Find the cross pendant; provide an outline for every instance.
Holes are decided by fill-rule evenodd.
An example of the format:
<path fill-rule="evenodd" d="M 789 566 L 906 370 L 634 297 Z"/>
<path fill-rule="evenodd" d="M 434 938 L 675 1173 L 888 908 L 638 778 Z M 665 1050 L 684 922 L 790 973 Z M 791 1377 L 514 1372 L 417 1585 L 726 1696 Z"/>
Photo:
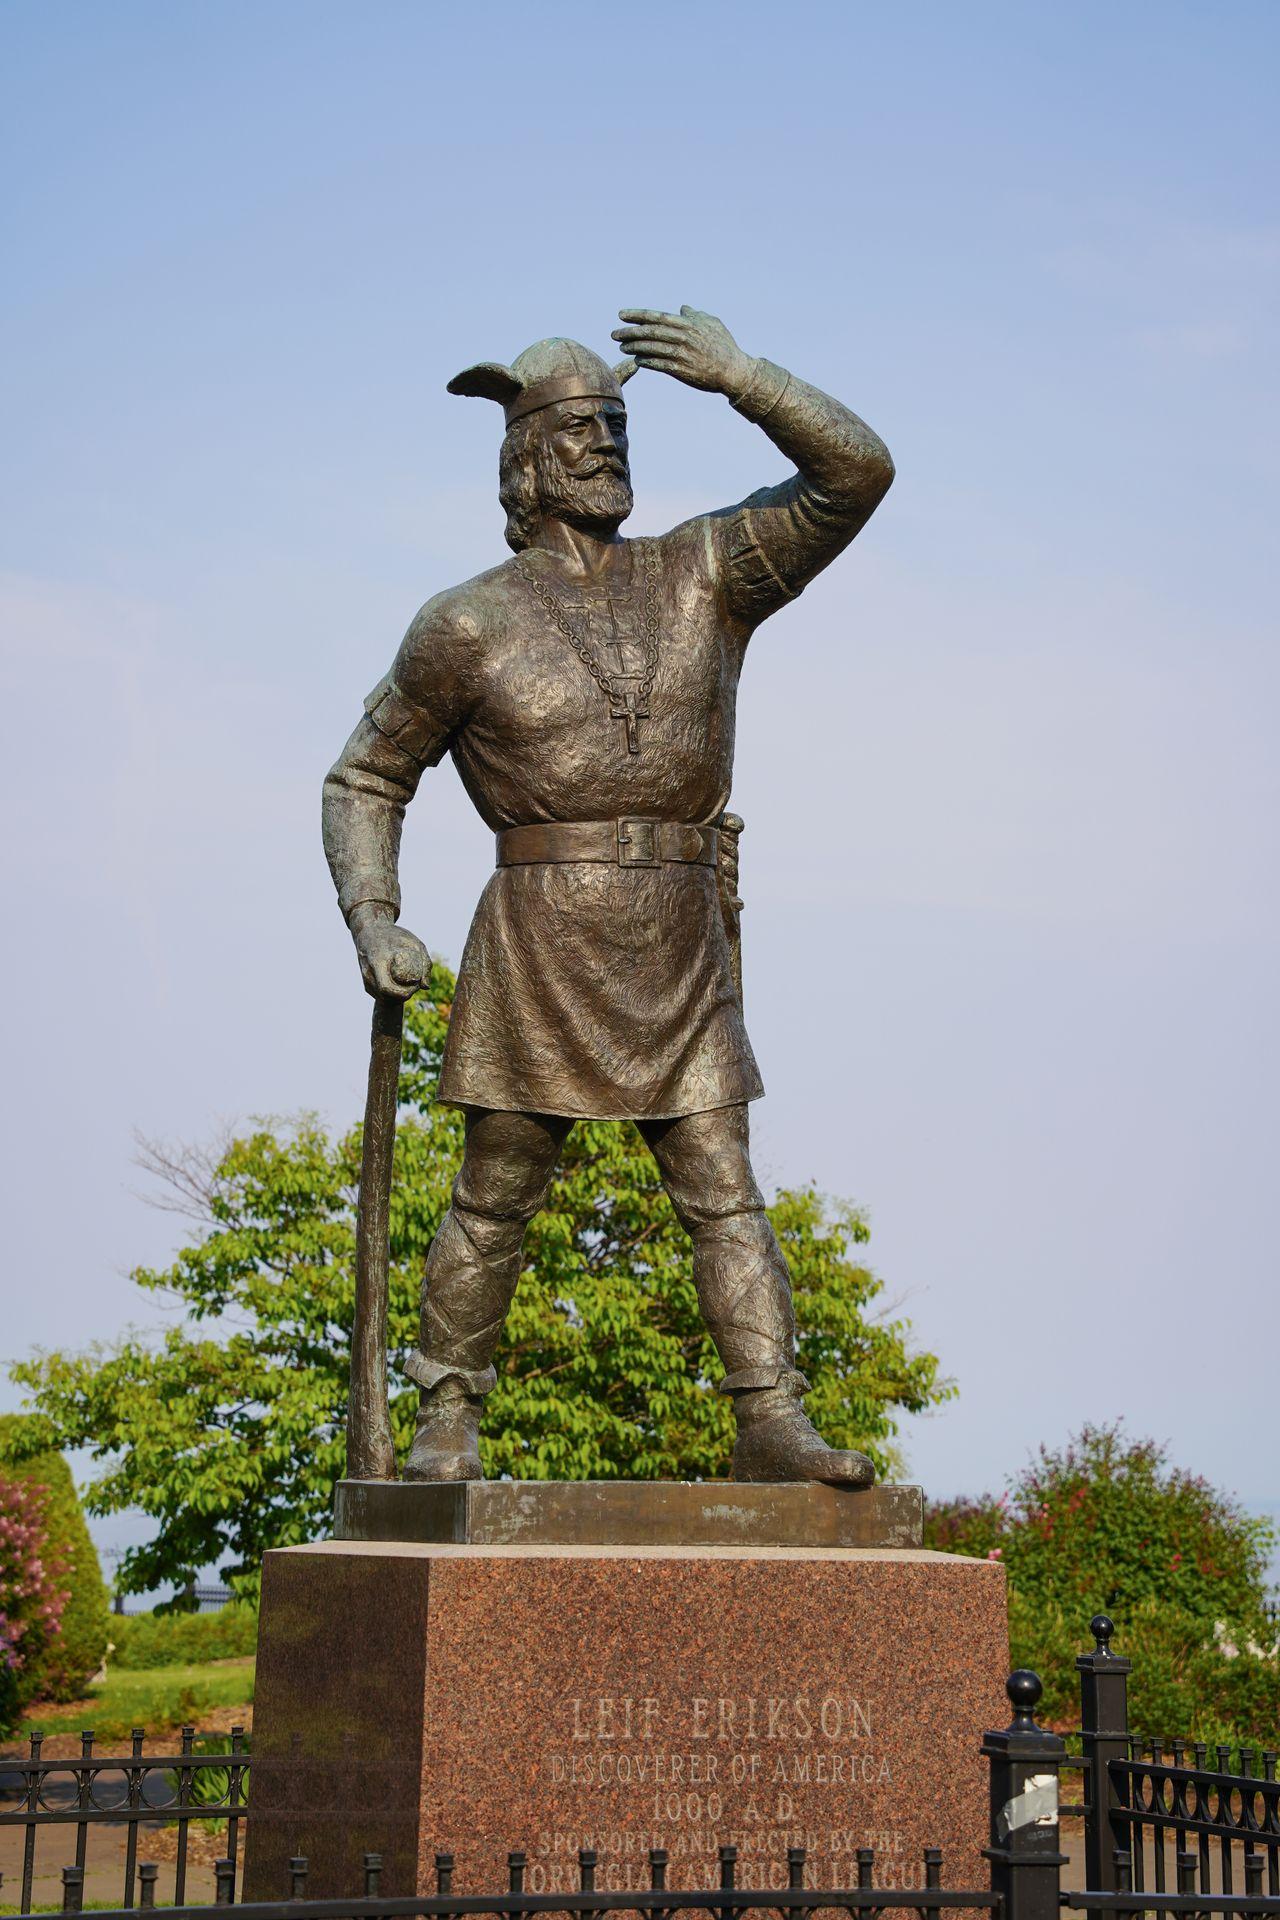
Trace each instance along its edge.
<path fill-rule="evenodd" d="M 612 699 L 611 717 L 624 723 L 626 729 L 627 749 L 630 754 L 638 755 L 640 751 L 637 721 L 641 718 L 649 718 L 648 704 L 641 705 L 635 689 L 628 689 L 623 693 L 615 692 Z"/>

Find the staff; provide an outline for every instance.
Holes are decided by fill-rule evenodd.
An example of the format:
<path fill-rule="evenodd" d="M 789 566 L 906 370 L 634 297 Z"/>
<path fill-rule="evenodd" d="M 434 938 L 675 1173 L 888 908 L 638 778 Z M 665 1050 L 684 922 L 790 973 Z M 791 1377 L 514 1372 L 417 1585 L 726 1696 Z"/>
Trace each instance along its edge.
<path fill-rule="evenodd" d="M 356 1235 L 356 1275 L 347 1430 L 347 1478 L 363 1480 L 391 1480 L 397 1478 L 388 1402 L 387 1363 L 389 1215 L 405 1000 L 380 993 L 374 999 L 369 1076 L 364 1121 Z M 404 974 L 392 956 L 391 976 L 407 986 L 412 975 Z"/>

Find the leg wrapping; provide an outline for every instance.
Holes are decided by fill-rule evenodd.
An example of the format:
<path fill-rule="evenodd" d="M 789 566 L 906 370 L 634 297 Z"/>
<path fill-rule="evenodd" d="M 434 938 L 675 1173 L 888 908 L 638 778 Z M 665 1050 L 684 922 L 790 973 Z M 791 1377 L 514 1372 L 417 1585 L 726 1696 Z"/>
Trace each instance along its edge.
<path fill-rule="evenodd" d="M 518 1282 L 526 1227 L 543 1203 L 570 1122 L 542 1116 L 472 1110 L 468 1115 L 463 1164 L 454 1187 L 452 1203 L 431 1245 L 424 1275 L 419 1350 L 406 1361 L 406 1372 L 428 1392 L 454 1377 L 470 1395 L 484 1395 L 496 1382 L 492 1359 Z"/>
<path fill-rule="evenodd" d="M 795 1373 L 795 1326 L 789 1272 L 751 1168 L 746 1108 L 733 1107 L 643 1126 L 675 1210 L 692 1241 L 694 1276 L 700 1307 L 726 1370 L 722 1391 L 774 1387 L 784 1374 Z"/>

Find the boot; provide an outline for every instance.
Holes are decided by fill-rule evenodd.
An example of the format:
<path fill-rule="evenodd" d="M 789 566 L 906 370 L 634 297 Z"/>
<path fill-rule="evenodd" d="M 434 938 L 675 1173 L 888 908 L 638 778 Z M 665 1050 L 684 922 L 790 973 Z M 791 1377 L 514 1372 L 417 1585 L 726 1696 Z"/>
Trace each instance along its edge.
<path fill-rule="evenodd" d="M 469 1392 L 455 1373 L 422 1394 L 414 1439 L 401 1473 L 405 1481 L 444 1482 L 479 1480 L 484 1477 L 478 1447 L 478 1436 L 483 1397 Z"/>
<path fill-rule="evenodd" d="M 782 1370 L 775 1385 L 743 1389 L 727 1386 L 733 1397 L 738 1432 L 732 1459 L 733 1479 L 743 1482 L 819 1482 L 841 1487 L 869 1487 L 874 1481 L 874 1464 L 859 1451 L 831 1449 L 822 1439 L 802 1409 L 801 1397 L 809 1384 L 797 1370 Z"/>

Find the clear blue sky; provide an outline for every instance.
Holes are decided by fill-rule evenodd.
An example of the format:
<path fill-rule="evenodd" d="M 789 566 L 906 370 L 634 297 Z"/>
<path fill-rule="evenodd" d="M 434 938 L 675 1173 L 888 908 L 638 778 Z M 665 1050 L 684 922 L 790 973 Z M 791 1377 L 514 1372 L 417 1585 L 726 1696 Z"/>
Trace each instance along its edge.
<path fill-rule="evenodd" d="M 1273 5 L 705 5 L 159 4 L 11 1 L 0 12 L 5 290 L 0 612 L 10 759 L 5 968 L 5 1353 L 110 1335 L 147 1310 L 124 1271 L 170 1251 L 178 1224 L 138 1200 L 130 1131 L 199 1140 L 224 1119 L 313 1108 L 345 1124 L 361 1103 L 368 1014 L 318 849 L 318 783 L 421 600 L 502 556 L 494 412 L 443 391 L 456 369 L 559 331 L 604 348 L 619 305 L 693 303 L 866 414 L 895 452 L 899 482 L 856 548 L 753 643 L 739 715 L 748 1013 L 769 1091 L 755 1122 L 765 1180 L 817 1182 L 870 1208 L 875 1262 L 962 1388 L 957 1404 L 907 1434 L 911 1468 L 936 1495 L 995 1484 L 1036 1445 L 1116 1414 L 1257 1505 L 1280 1499 L 1274 1466 L 1277 1032 L 1277 263 L 1275 92 L 1280 16 Z M 629 391 L 638 531 L 735 498 L 781 473 L 779 456 L 723 403 L 644 374 Z M 455 961 L 491 855 L 450 768 L 424 782 L 405 841 L 405 922 Z"/>

